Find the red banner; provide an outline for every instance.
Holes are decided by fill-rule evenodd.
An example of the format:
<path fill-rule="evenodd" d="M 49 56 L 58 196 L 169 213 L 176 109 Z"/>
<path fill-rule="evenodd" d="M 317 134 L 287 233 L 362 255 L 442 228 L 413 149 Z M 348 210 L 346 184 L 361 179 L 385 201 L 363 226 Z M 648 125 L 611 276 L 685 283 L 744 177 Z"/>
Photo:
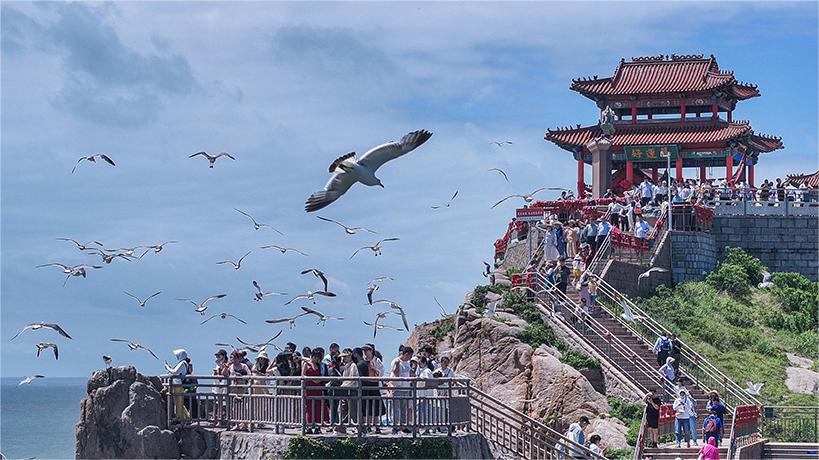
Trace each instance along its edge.
<path fill-rule="evenodd" d="M 544 218 L 545 212 L 543 208 L 531 207 L 529 208 L 522 208 L 516 209 L 516 219 L 519 221 L 542 220 Z"/>

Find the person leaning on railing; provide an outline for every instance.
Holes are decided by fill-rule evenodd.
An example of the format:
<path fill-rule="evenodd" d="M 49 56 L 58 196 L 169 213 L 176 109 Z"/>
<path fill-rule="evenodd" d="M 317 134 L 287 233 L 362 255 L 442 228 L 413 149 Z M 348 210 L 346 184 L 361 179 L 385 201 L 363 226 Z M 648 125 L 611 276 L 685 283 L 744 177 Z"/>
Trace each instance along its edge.
<path fill-rule="evenodd" d="M 337 390 L 337 394 L 344 399 L 340 399 L 340 416 L 339 423 L 336 428 L 336 432 L 341 433 L 346 433 L 346 426 L 358 422 L 353 418 L 357 411 L 357 389 L 358 383 L 356 379 L 359 377 L 357 363 L 361 356 L 354 354 L 353 350 L 349 348 L 345 348 L 340 355 L 342 362 L 341 366 L 342 376 L 345 378 Z"/>

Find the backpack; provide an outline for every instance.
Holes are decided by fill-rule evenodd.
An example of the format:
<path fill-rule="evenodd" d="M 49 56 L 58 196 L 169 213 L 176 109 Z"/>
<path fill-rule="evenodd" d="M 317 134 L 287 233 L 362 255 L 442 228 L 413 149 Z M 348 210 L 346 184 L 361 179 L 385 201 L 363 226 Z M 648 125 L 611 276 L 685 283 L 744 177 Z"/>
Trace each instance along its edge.
<path fill-rule="evenodd" d="M 715 433 L 719 430 L 718 429 L 717 419 L 714 417 L 708 419 L 705 425 L 704 430 L 705 433 Z"/>
<path fill-rule="evenodd" d="M 670 351 L 672 348 L 672 344 L 669 338 L 662 338 L 660 344 L 660 350 L 663 351 Z"/>

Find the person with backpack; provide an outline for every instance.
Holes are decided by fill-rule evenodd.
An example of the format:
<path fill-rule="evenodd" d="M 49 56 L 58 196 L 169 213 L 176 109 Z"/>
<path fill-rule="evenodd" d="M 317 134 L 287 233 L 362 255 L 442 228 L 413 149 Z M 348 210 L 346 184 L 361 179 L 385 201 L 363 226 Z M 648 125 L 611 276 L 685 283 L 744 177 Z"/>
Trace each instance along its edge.
<path fill-rule="evenodd" d="M 653 350 L 657 355 L 657 366 L 663 366 L 666 362 L 672 351 L 673 347 L 672 341 L 668 336 L 668 332 L 662 332 L 661 336 L 657 339 L 654 345 Z M 671 380 L 673 381 L 673 377 Z"/>
<path fill-rule="evenodd" d="M 724 416 L 727 410 L 725 405 L 721 400 L 718 392 L 712 390 L 709 394 L 708 408 L 710 412 L 713 409 L 715 416 L 719 419 L 721 428 L 719 435 L 716 438 L 718 443 L 721 443 L 724 426 Z"/>
<path fill-rule="evenodd" d="M 669 356 L 675 359 L 674 364 L 675 372 L 679 375 L 679 368 L 682 356 L 682 344 L 679 338 L 673 333 L 669 333 L 669 338 L 671 342 L 671 350 Z"/>
<path fill-rule="evenodd" d="M 712 437 L 716 439 L 719 439 L 720 432 L 722 431 L 722 424 L 721 420 L 717 417 L 715 412 L 713 409 L 709 409 L 709 415 L 703 420 L 703 443 L 707 442 L 708 439 Z"/>

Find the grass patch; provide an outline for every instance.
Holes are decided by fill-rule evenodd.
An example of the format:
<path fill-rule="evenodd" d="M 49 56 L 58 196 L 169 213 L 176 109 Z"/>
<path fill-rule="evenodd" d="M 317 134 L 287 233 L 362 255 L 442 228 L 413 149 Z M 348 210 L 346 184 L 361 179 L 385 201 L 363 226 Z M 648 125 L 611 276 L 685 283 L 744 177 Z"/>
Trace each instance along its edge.
<path fill-rule="evenodd" d="M 283 458 L 288 460 L 295 459 L 343 459 L 358 458 L 381 459 L 452 459 L 452 445 L 450 440 L 445 438 L 393 439 L 376 440 L 364 442 L 356 438 L 348 438 L 333 442 L 320 439 L 298 436 L 291 439 L 285 452 Z"/>
<path fill-rule="evenodd" d="M 450 333 L 455 330 L 455 320 L 454 316 L 450 316 L 445 318 L 438 320 L 435 328 L 433 329 L 432 334 L 436 339 L 441 340 Z"/>
<path fill-rule="evenodd" d="M 599 361 L 583 351 L 569 348 L 561 352 L 560 361 L 578 370 L 586 368 L 595 368 L 599 369 L 601 366 Z"/>

